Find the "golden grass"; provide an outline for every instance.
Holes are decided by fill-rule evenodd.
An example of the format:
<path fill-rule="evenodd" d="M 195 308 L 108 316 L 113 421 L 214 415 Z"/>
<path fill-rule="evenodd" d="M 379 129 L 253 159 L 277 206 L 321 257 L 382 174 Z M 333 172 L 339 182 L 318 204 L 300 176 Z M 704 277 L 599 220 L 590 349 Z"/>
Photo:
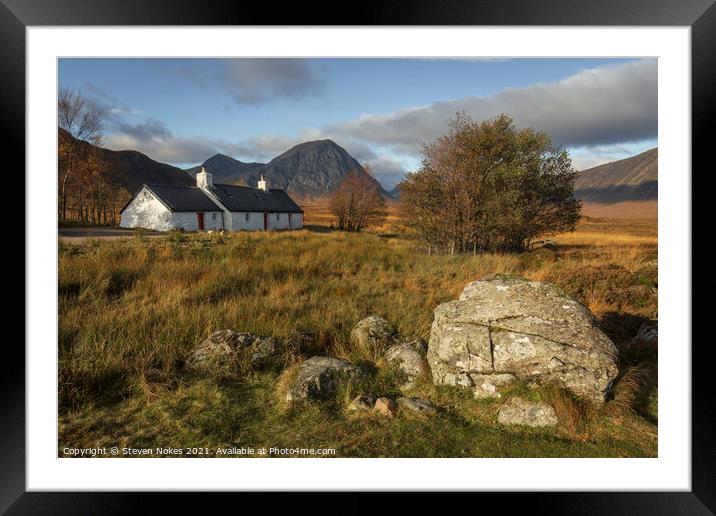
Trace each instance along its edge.
<path fill-rule="evenodd" d="M 376 394 L 398 394 L 396 373 L 378 358 L 379 373 L 366 385 L 351 386 L 336 403 L 295 410 L 284 407 L 285 391 L 299 361 L 314 354 L 336 355 L 353 361 L 376 360 L 375 352 L 352 348 L 349 337 L 353 324 L 372 313 L 388 318 L 402 335 L 428 338 L 436 305 L 457 297 L 465 284 L 492 272 L 505 272 L 556 284 L 591 307 L 622 352 L 622 368 L 655 368 L 656 350 L 630 349 L 626 344 L 643 320 L 657 318 L 656 226 L 637 221 L 607 222 L 587 218 L 575 233 L 555 236 L 560 250 L 527 253 L 448 256 L 418 254 L 409 241 L 375 232 L 358 234 L 328 232 L 324 225 L 291 232 L 182 235 L 60 245 L 59 286 L 60 444 L 70 445 L 107 443 L 205 445 L 309 442 L 336 445 L 343 456 L 653 456 L 656 452 L 655 415 L 644 414 L 647 394 L 657 392 L 634 371 L 621 375 L 608 410 L 591 415 L 576 399 L 559 390 L 543 390 L 557 410 L 561 423 L 556 433 L 511 434 L 496 427 L 495 415 L 500 402 L 477 402 L 467 393 L 422 382 L 412 391 L 444 407 L 445 413 L 431 421 L 385 423 L 344 417 L 344 403 L 361 389 L 371 389 Z M 183 373 L 182 365 L 191 349 L 211 332 L 223 328 L 274 335 L 282 347 L 280 362 L 273 368 L 234 377 L 197 377 Z M 307 213 L 307 223 L 320 221 L 326 212 Z M 147 370 L 160 370 L 159 381 L 147 381 Z M 620 425 L 610 426 L 605 417 L 618 414 Z"/>

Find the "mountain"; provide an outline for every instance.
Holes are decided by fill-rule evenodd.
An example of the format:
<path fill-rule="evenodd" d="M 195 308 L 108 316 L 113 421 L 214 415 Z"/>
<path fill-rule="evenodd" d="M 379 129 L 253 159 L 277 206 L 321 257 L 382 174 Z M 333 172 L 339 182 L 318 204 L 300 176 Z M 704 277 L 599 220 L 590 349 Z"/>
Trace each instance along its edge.
<path fill-rule="evenodd" d="M 638 155 L 628 158 L 605 164 L 579 172 L 575 187 L 577 197 L 585 201 L 613 204 L 614 202 L 633 201 L 658 200 L 658 149 L 654 148 Z"/>
<path fill-rule="evenodd" d="M 207 160 L 201 165 L 184 170 L 194 178 L 200 170 L 202 166 L 213 175 L 214 180 L 218 183 L 227 183 L 231 184 L 242 180 L 245 174 L 250 174 L 266 165 L 263 163 L 246 163 L 222 154 L 216 154 Z"/>
<path fill-rule="evenodd" d="M 579 172 L 575 185 L 575 196 L 583 201 L 583 213 L 594 216 L 650 218 L 656 217 L 658 197 L 658 149 L 654 148 L 635 156 L 595 167 Z"/>
<path fill-rule="evenodd" d="M 261 163 L 246 163 L 222 154 L 217 154 L 206 160 L 202 165 L 190 168 L 185 171 L 194 178 L 202 166 L 215 177 L 213 181 L 229 183 L 243 182 L 250 186 L 255 186 L 260 177 L 264 176 L 270 188 L 281 188 L 294 195 L 301 197 L 319 197 L 330 193 L 337 189 L 345 177 L 352 171 L 367 175 L 385 197 L 391 196 L 347 151 L 331 140 L 318 140 L 298 144 L 265 164 Z"/>
<path fill-rule="evenodd" d="M 93 145 L 84 141 L 78 141 L 78 154 L 92 151 L 96 153 L 103 162 L 103 170 L 110 183 L 124 188 L 131 193 L 135 192 L 144 184 L 156 184 L 186 186 L 195 184 L 194 180 L 182 169 L 166 164 L 158 162 L 137 151 L 129 150 L 115 151 Z M 66 144 L 75 139 L 66 131 L 59 127 L 59 145 Z"/>
<path fill-rule="evenodd" d="M 235 172 L 231 176 L 232 180 L 241 179 L 253 187 L 263 174 L 270 188 L 280 188 L 299 197 L 319 197 L 335 191 L 348 174 L 353 171 L 368 176 L 385 197 L 391 196 L 345 149 L 328 139 L 301 143 L 295 146 L 263 165 L 256 163 L 244 163 L 224 156 L 220 162 L 228 165 L 227 159 L 234 162 L 231 166 Z M 207 162 L 214 160 L 218 155 L 211 158 Z"/>
<path fill-rule="evenodd" d="M 348 174 L 353 171 L 366 176 L 377 186 L 384 197 L 392 197 L 347 151 L 331 140 L 319 140 L 298 144 L 267 163 L 246 163 L 222 154 L 213 155 L 201 165 L 185 170 L 163 163 L 156 162 L 140 152 L 128 150 L 114 151 L 92 145 L 84 141 L 80 142 L 80 149 L 94 149 L 104 162 L 105 172 L 111 182 L 132 192 L 136 191 L 142 184 L 195 185 L 195 176 L 203 165 L 214 177 L 216 183 L 243 183 L 254 187 L 262 174 L 271 188 L 280 188 L 298 197 L 320 197 L 335 191 Z M 60 128 L 60 144 L 72 136 Z"/>
<path fill-rule="evenodd" d="M 393 198 L 395 199 L 399 199 L 400 197 L 400 188 L 399 184 L 389 191 L 389 195 Z"/>

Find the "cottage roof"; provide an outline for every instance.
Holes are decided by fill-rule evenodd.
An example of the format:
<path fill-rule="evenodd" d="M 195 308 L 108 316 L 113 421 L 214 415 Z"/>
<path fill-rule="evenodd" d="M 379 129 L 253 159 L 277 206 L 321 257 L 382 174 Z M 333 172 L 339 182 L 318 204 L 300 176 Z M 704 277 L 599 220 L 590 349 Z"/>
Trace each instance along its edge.
<path fill-rule="evenodd" d="M 303 211 L 288 195 L 283 189 L 272 189 L 265 191 L 249 187 L 219 184 L 214 184 L 211 191 L 228 210 L 234 212 L 263 212 L 302 213 Z M 189 186 L 143 185 L 150 191 L 170 210 L 174 212 L 199 212 L 224 211 L 221 207 L 215 202 L 199 187 Z M 120 211 L 124 211 L 125 207 Z"/>
<path fill-rule="evenodd" d="M 276 189 L 262 190 L 244 186 L 240 186 L 220 184 L 214 184 L 211 190 L 223 205 L 231 211 L 250 212 L 278 212 L 285 213 L 289 212 L 298 213 L 304 212 L 288 195 L 283 189 Z"/>
<path fill-rule="evenodd" d="M 167 208 L 174 212 L 200 212 L 213 211 L 217 212 L 223 210 L 216 203 L 199 188 L 190 186 L 145 185 Z"/>

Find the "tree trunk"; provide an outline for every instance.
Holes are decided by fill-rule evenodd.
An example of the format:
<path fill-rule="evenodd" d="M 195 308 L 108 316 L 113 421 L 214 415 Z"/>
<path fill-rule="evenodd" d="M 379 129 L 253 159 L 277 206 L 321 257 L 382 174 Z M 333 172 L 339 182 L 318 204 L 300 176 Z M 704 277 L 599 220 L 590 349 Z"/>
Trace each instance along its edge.
<path fill-rule="evenodd" d="M 67 181 L 70 171 L 69 167 L 64 176 L 61 189 L 61 197 L 60 201 L 61 215 L 62 219 L 66 219 L 66 185 Z"/>

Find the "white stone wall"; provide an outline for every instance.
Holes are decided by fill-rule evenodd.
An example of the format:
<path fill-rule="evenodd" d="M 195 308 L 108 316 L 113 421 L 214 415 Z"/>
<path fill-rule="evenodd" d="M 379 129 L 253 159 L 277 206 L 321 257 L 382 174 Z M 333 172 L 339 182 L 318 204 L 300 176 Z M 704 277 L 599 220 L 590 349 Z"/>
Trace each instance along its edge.
<path fill-rule="evenodd" d="M 264 230 L 264 220 L 262 212 L 231 212 L 231 231 L 249 231 Z"/>
<path fill-rule="evenodd" d="M 204 216 L 204 220 L 205 230 L 223 230 L 223 219 L 226 215 L 222 212 L 206 212 Z"/>
<path fill-rule="evenodd" d="M 159 231 L 167 231 L 172 229 L 172 213 L 144 187 L 135 197 L 124 210 L 121 215 L 120 226 L 127 228 L 142 228 L 151 229 Z"/>
<path fill-rule="evenodd" d="M 290 229 L 301 229 L 303 226 L 303 213 L 291 213 L 290 216 Z"/>
<path fill-rule="evenodd" d="M 230 217 L 230 225 L 227 225 L 227 230 L 234 231 L 259 231 L 264 230 L 264 212 L 234 212 L 227 215 Z M 303 215 L 299 213 L 268 213 L 268 230 L 300 229 L 303 225 Z"/>
<path fill-rule="evenodd" d="M 269 230 L 274 230 L 289 229 L 289 213 L 268 213 Z"/>
<path fill-rule="evenodd" d="M 119 226 L 127 228 L 142 228 L 160 231 L 169 231 L 173 229 L 182 229 L 186 231 L 198 231 L 198 217 L 196 212 L 181 212 L 173 213 L 152 194 L 146 187 L 132 200 L 122 213 Z M 204 217 L 204 230 L 222 230 L 222 212 L 205 212 Z"/>
<path fill-rule="evenodd" d="M 199 231 L 197 212 L 177 212 L 172 214 L 171 224 L 173 228 L 180 229 L 180 228 L 186 231 Z M 204 212 L 204 230 L 222 230 L 222 212 Z"/>

